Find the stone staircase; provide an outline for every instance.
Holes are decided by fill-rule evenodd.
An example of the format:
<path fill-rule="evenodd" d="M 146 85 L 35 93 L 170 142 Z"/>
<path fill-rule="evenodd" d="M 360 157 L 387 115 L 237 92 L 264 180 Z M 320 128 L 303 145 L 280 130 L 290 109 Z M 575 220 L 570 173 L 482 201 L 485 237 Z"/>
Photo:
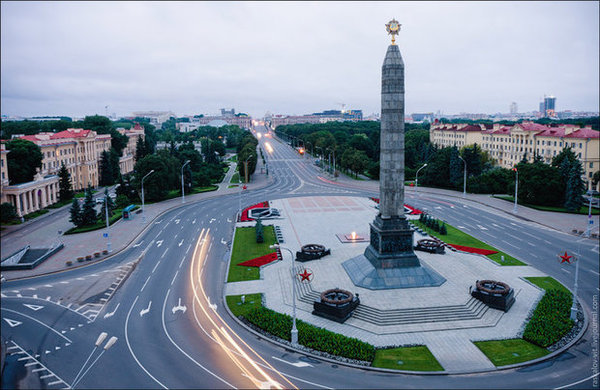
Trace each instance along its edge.
<path fill-rule="evenodd" d="M 412 308 L 388 310 L 383 310 L 368 306 L 363 303 L 361 303 L 351 317 L 377 326 L 413 325 L 417 324 L 439 322 L 448 322 L 474 320 L 481 319 L 489 309 L 485 304 L 472 297 L 463 305 L 439 306 L 419 308 Z M 312 306 L 313 302 L 317 299 L 319 299 L 320 293 L 312 289 L 309 283 L 296 283 L 298 301 Z"/>

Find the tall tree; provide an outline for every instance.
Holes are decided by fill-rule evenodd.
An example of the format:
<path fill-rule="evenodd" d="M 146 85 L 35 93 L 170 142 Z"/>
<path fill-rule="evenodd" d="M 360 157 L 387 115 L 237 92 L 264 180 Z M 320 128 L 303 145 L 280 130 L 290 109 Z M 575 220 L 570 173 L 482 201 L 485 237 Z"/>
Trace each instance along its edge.
<path fill-rule="evenodd" d="M 463 161 L 459 158 L 459 154 L 457 146 L 452 146 L 450 151 L 449 172 L 449 181 L 454 187 L 458 188 L 463 181 L 463 175 L 464 165 Z"/>
<path fill-rule="evenodd" d="M 137 140 L 136 144 L 135 161 L 137 161 L 141 159 L 147 155 L 146 144 L 142 137 L 138 137 Z"/>
<path fill-rule="evenodd" d="M 73 223 L 76 227 L 78 227 L 82 226 L 82 216 L 81 209 L 79 204 L 79 200 L 76 198 L 74 198 L 70 210 L 70 217 L 69 221 Z"/>
<path fill-rule="evenodd" d="M 89 184 L 86 190 L 85 197 L 81 214 L 81 225 L 84 226 L 94 225 L 96 223 L 97 219 L 94 200 L 93 201 L 92 189 Z"/>
<path fill-rule="evenodd" d="M 104 194 L 104 201 L 102 205 L 102 206 L 98 212 L 98 218 L 100 218 L 102 222 L 106 223 L 106 209 L 108 206 L 108 213 L 109 219 L 114 214 L 115 204 L 110 196 L 109 197 L 108 191 L 108 187 L 105 187 Z"/>
<path fill-rule="evenodd" d="M 582 196 L 585 190 L 585 186 L 581 177 L 583 172 L 581 164 L 577 161 L 571 165 L 571 167 L 566 185 L 565 192 L 565 202 L 564 206 L 570 211 L 574 211 L 579 210 L 582 205 L 584 204 L 584 200 Z"/>
<path fill-rule="evenodd" d="M 110 159 L 110 154 L 105 150 L 101 152 L 100 167 L 99 186 L 108 186 L 114 184 L 114 175 L 112 169 L 113 168 Z"/>
<path fill-rule="evenodd" d="M 38 146 L 34 143 L 30 141 L 21 139 L 14 139 L 6 143 L 6 149 L 10 151 L 7 155 L 7 161 L 8 175 L 10 180 L 10 184 L 19 184 L 33 181 L 35 175 L 37 171 L 42 165 L 43 156 Z"/>
<path fill-rule="evenodd" d="M 59 198 L 60 202 L 72 199 L 74 194 L 73 193 L 70 173 L 68 171 L 66 167 L 63 162 L 58 173 L 59 179 Z"/>
<path fill-rule="evenodd" d="M 114 183 L 119 180 L 120 176 L 121 176 L 120 163 L 120 158 L 118 152 L 113 148 L 112 147 L 109 154 L 109 158 L 112 174 L 112 183 Z"/>

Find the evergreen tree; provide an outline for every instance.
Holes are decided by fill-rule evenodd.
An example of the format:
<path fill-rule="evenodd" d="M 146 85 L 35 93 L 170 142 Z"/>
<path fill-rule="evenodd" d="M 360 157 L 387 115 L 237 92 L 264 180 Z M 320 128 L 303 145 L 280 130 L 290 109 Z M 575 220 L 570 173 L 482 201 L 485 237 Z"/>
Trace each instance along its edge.
<path fill-rule="evenodd" d="M 70 175 L 66 167 L 63 162 L 58 173 L 59 179 L 59 198 L 60 202 L 72 199 L 74 195 L 72 188 L 71 180 Z"/>
<path fill-rule="evenodd" d="M 81 210 L 79 204 L 78 198 L 74 198 L 70 210 L 70 217 L 69 221 L 73 223 L 76 227 L 78 227 L 82 226 L 82 217 Z"/>
<path fill-rule="evenodd" d="M 81 215 L 81 225 L 84 226 L 94 225 L 97 220 L 95 208 L 95 204 L 93 199 L 91 186 L 88 185 L 88 187 L 86 190 L 85 198 Z"/>
<path fill-rule="evenodd" d="M 450 153 L 449 170 L 449 181 L 453 186 L 458 187 L 462 182 L 464 165 L 462 161 L 459 157 L 459 153 L 457 147 L 453 146 Z"/>
<path fill-rule="evenodd" d="M 442 223 L 442 226 L 440 228 L 440 234 L 443 235 L 447 235 L 447 229 L 445 223 Z"/>
<path fill-rule="evenodd" d="M 256 243 L 263 243 L 264 241 L 263 226 L 260 218 L 258 218 L 256 222 L 255 228 L 256 234 Z"/>
<path fill-rule="evenodd" d="M 565 195 L 565 202 L 564 206 L 570 211 L 574 211 L 578 210 L 584 203 L 582 196 L 585 190 L 585 186 L 581 178 L 582 172 L 582 168 L 580 163 L 577 161 L 572 164 L 568 179 L 566 184 Z"/>
<path fill-rule="evenodd" d="M 105 203 L 107 199 L 108 207 L 108 213 L 109 219 L 114 214 L 115 204 L 111 197 L 109 196 L 108 195 L 108 189 L 109 188 L 105 187 L 104 195 Z M 106 223 L 106 210 L 107 204 L 103 203 L 101 208 L 98 212 L 98 216 L 102 221 L 102 222 Z"/>
<path fill-rule="evenodd" d="M 113 178 L 112 183 L 114 183 L 119 180 L 120 175 L 121 177 L 120 164 L 120 157 L 117 151 L 113 148 L 111 148 L 109 155 Z"/>
<path fill-rule="evenodd" d="M 559 168 L 563 183 L 566 185 L 569 179 L 571 170 L 573 165 L 578 161 L 576 160 L 572 161 L 567 158 L 564 158 L 561 163 L 560 162 Z"/>
<path fill-rule="evenodd" d="M 16 218 L 17 218 L 16 208 L 12 204 L 8 202 L 5 202 L 0 205 L 1 212 L 0 210 L 0 220 L 4 223 L 9 222 Z"/>
<path fill-rule="evenodd" d="M 135 161 L 137 161 L 141 159 L 147 155 L 148 154 L 146 146 L 146 144 L 142 138 L 143 137 L 138 137 L 137 140 L 136 144 Z"/>
<path fill-rule="evenodd" d="M 114 184 L 114 177 L 112 169 L 113 168 L 110 159 L 110 154 L 106 151 L 101 152 L 100 167 L 99 186 L 108 186 Z"/>

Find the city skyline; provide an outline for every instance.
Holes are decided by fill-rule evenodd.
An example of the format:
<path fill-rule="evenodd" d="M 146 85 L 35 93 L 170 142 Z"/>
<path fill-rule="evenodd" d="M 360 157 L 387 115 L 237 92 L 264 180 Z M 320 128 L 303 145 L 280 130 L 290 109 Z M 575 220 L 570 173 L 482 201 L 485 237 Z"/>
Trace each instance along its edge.
<path fill-rule="evenodd" d="M 2 2 L 2 82 L 1 93 L 2 115 L 22 116 L 106 114 L 129 115 L 134 111 L 172 111 L 179 115 L 216 112 L 226 106 L 259 118 L 266 113 L 300 115 L 330 109 L 361 109 L 366 116 L 380 111 L 379 92 L 376 88 L 380 57 L 389 43 L 384 24 L 393 16 L 403 25 L 396 41 L 403 53 L 408 78 L 406 112 L 489 113 L 508 112 L 511 102 L 517 102 L 520 112 L 536 111 L 544 94 L 557 96 L 556 110 L 597 111 L 599 102 L 598 75 L 598 2 L 512 3 L 311 3 L 28 3 Z"/>

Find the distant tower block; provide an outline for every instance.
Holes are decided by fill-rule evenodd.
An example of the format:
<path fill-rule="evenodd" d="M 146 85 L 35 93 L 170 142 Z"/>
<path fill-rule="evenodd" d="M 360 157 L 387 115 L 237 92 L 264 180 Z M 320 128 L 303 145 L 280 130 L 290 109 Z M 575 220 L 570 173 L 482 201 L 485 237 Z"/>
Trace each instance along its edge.
<path fill-rule="evenodd" d="M 371 289 L 382 289 L 439 286 L 446 280 L 434 271 L 421 265 L 413 250 L 413 234 L 408 225 L 404 212 L 404 99 L 405 95 L 404 84 L 404 64 L 394 36 L 398 34 L 400 25 L 395 19 L 385 26 L 392 39 L 392 43 L 388 48 L 382 68 L 381 103 L 380 166 L 380 212 L 370 226 L 370 243 L 363 255 L 350 259 L 342 264 L 355 285 Z"/>

